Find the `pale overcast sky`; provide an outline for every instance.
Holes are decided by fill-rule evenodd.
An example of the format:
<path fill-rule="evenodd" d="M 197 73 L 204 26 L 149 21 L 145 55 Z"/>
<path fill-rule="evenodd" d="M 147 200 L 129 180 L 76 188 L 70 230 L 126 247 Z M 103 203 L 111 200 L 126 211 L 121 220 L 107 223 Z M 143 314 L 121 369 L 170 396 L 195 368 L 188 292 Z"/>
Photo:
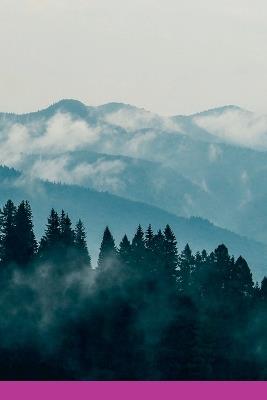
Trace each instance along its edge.
<path fill-rule="evenodd" d="M 76 98 L 91 106 L 113 101 L 130 103 L 163 114 L 190 113 L 225 104 L 235 104 L 259 112 L 267 112 L 267 0 L 91 0 L 0 0 L 0 111 L 24 112 L 37 109 L 63 98 Z"/>

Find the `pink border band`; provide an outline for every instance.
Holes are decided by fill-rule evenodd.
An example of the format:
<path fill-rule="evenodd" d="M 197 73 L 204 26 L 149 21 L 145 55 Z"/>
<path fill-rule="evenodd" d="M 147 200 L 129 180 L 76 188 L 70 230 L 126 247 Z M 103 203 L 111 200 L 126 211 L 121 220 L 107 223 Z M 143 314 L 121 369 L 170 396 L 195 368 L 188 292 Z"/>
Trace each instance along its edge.
<path fill-rule="evenodd" d="M 143 399 L 148 400 L 174 400 L 178 399 L 189 400 L 193 399 L 202 400 L 222 400 L 235 399 L 250 400 L 254 398 L 258 400 L 266 398 L 267 388 L 267 382 L 164 382 L 0 382 L 0 399 L 7 400 L 49 400 L 53 399 L 60 400 L 83 400 L 87 399 L 100 400 L 104 399 L 107 400 L 139 400 Z"/>

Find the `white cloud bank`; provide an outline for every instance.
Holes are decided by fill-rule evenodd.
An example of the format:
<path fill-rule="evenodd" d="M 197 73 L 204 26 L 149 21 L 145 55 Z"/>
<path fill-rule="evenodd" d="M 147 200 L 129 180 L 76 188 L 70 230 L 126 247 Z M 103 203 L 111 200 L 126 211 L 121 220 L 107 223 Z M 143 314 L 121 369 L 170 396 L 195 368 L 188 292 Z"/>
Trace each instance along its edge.
<path fill-rule="evenodd" d="M 133 131 L 145 129 L 154 129 L 167 131 L 174 132 L 179 132 L 180 130 L 178 124 L 171 120 L 171 118 L 158 116 L 158 115 L 142 109 L 131 107 L 127 108 L 122 108 L 117 111 L 110 113 L 105 116 L 105 122 L 112 125 L 118 126 L 128 131 Z"/>
<path fill-rule="evenodd" d="M 196 125 L 221 139 L 224 142 L 259 150 L 267 150 L 267 115 L 260 116 L 252 113 L 241 110 L 228 110 L 220 114 L 207 115 L 203 116 L 198 116 L 193 119 Z"/>
<path fill-rule="evenodd" d="M 85 146 L 91 145 L 97 141 L 99 137 L 99 130 L 96 128 L 92 128 L 82 120 L 74 120 L 67 114 L 58 113 L 48 120 L 43 131 L 38 134 L 38 126 L 34 129 L 30 126 L 18 124 L 5 127 L 0 134 L 0 155 L 1 163 L 14 167 L 20 167 L 20 163 L 25 157 L 25 155 L 39 154 L 43 155 L 50 154 L 63 154 L 69 151 L 77 150 L 81 149 Z"/>
<path fill-rule="evenodd" d="M 29 167 L 28 174 L 33 178 L 39 178 L 54 182 L 63 182 L 69 184 L 79 184 L 89 186 L 97 190 L 106 190 L 115 191 L 122 188 L 123 182 L 121 175 L 124 171 L 125 165 L 121 160 L 106 160 L 101 158 L 92 163 L 81 162 L 71 167 L 71 160 L 69 156 L 62 155 L 51 159 L 44 159 L 36 160 L 30 168 Z"/>

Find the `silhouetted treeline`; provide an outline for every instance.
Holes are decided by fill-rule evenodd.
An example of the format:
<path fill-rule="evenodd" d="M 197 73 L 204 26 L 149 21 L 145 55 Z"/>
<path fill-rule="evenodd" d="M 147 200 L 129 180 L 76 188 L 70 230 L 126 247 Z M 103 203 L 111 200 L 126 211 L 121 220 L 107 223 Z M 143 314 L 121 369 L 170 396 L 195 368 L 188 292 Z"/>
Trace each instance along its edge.
<path fill-rule="evenodd" d="M 77 380 L 260 380 L 267 378 L 267 278 L 263 279 L 261 286 L 253 283 L 251 271 L 243 257 L 235 258 L 229 255 L 226 246 L 222 244 L 209 254 L 204 250 L 193 254 L 188 244 L 179 251 L 175 236 L 169 225 L 155 233 L 150 225 L 144 232 L 140 225 L 131 241 L 125 234 L 117 248 L 114 238 L 108 227 L 104 231 L 96 268 L 92 267 L 87 245 L 85 229 L 80 219 L 74 228 L 68 214 L 51 210 L 44 235 L 38 244 L 34 234 L 31 209 L 28 201 L 23 201 L 16 207 L 9 199 L 0 212 L 0 379 Z"/>

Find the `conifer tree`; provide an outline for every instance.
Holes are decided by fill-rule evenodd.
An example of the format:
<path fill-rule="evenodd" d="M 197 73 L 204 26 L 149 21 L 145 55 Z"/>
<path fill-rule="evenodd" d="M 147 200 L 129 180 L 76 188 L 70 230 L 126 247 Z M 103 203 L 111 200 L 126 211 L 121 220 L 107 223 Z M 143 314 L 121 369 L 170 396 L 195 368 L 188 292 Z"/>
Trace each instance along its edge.
<path fill-rule="evenodd" d="M 30 205 L 28 201 L 22 201 L 19 205 L 16 213 L 14 221 L 15 225 L 15 230 L 16 246 L 14 249 L 14 260 L 19 264 L 24 265 L 29 263 L 33 258 L 36 253 L 37 249 L 37 244 L 34 233 L 33 229 L 32 214 Z"/>
<path fill-rule="evenodd" d="M 86 265 L 91 268 L 91 258 L 89 254 L 87 245 L 86 240 L 86 235 L 84 226 L 81 220 L 79 219 L 75 227 L 74 238 L 74 242 L 76 250 L 77 248 L 79 262 L 83 265 Z"/>
<path fill-rule="evenodd" d="M 261 296 L 264 300 L 267 300 L 267 277 L 265 276 L 262 281 L 261 284 L 260 292 Z M 258 284 L 256 286 L 258 289 Z"/>
<path fill-rule="evenodd" d="M 191 283 L 191 278 L 194 268 L 194 258 L 192 254 L 192 252 L 188 244 L 187 243 L 184 249 L 181 253 L 178 260 L 178 268 L 177 272 L 178 284 L 179 290 L 184 293 L 188 293 L 192 282 Z"/>
<path fill-rule="evenodd" d="M 152 253 L 153 257 L 152 258 L 152 270 L 153 274 L 156 274 L 160 279 L 160 276 L 165 279 L 167 277 L 166 264 L 165 243 L 165 238 L 161 230 L 159 230 L 156 235 L 155 234 L 153 238 Z"/>
<path fill-rule="evenodd" d="M 145 245 L 147 249 L 151 249 L 153 245 L 153 238 L 154 236 L 151 224 L 150 223 L 146 231 L 145 236 Z"/>
<path fill-rule="evenodd" d="M 230 289 L 229 288 L 231 277 L 231 272 L 233 267 L 234 261 L 229 255 L 227 247 L 223 243 L 215 249 L 214 254 L 214 265 L 212 273 L 212 279 L 210 282 L 210 284 L 217 293 L 219 297 L 223 291 L 226 292 Z"/>
<path fill-rule="evenodd" d="M 245 296 L 245 297 L 252 296 L 253 290 L 253 283 L 252 274 L 246 261 L 243 257 L 240 256 L 233 265 L 233 267 L 231 273 L 231 285 L 232 291 L 234 295 Z"/>
<path fill-rule="evenodd" d="M 117 254 L 117 250 L 116 248 L 114 239 L 107 225 L 104 232 L 103 237 L 101 244 L 98 261 L 98 268 L 102 269 L 102 270 L 107 268 L 108 266 L 113 265 L 116 259 Z"/>
<path fill-rule="evenodd" d="M 192 290 L 192 294 L 194 294 L 201 297 L 202 298 L 206 295 L 208 282 L 209 268 L 209 258 L 205 249 L 201 253 L 198 251 L 195 256 L 195 267 L 191 275 Z"/>
<path fill-rule="evenodd" d="M 144 269 L 146 262 L 146 250 L 145 245 L 144 234 L 141 226 L 139 225 L 135 234 L 133 238 L 131 248 L 132 246 L 132 264 L 134 269 L 143 271 L 144 273 Z"/>
<path fill-rule="evenodd" d="M 58 248 L 60 244 L 61 238 L 60 219 L 57 213 L 54 209 L 52 209 L 50 215 L 49 215 L 45 233 L 41 240 L 39 248 L 39 255 L 43 255 L 49 251 L 58 250 Z"/>
<path fill-rule="evenodd" d="M 123 237 L 122 241 L 120 242 L 119 249 L 119 253 L 120 261 L 121 261 L 123 265 L 125 265 L 129 266 L 129 265 L 131 261 L 131 250 L 132 250 L 130 241 L 129 241 L 127 236 L 126 233 Z"/>
<path fill-rule="evenodd" d="M 168 276 L 172 279 L 176 280 L 177 273 L 178 257 L 177 242 L 174 234 L 169 225 L 167 225 L 164 231 L 164 247 L 165 267 L 166 267 Z"/>
<path fill-rule="evenodd" d="M 14 261 L 14 252 L 16 248 L 17 242 L 16 244 L 15 225 L 16 208 L 14 204 L 11 200 L 8 200 L 4 206 L 0 216 L 0 226 L 1 230 L 0 234 L 1 252 L 1 262 L 8 263 Z"/>
<path fill-rule="evenodd" d="M 196 295 L 202 296 L 203 289 L 202 284 L 203 284 L 202 280 L 203 270 L 202 265 L 203 267 L 203 261 L 201 253 L 198 250 L 195 255 L 195 268 L 192 274 L 191 275 L 191 280 L 192 288 L 193 288 L 192 292 Z"/>
<path fill-rule="evenodd" d="M 60 227 L 61 241 L 64 247 L 73 247 L 74 245 L 74 232 L 72 228 L 72 223 L 67 213 L 66 215 L 63 209 L 62 211 L 60 221 Z"/>

